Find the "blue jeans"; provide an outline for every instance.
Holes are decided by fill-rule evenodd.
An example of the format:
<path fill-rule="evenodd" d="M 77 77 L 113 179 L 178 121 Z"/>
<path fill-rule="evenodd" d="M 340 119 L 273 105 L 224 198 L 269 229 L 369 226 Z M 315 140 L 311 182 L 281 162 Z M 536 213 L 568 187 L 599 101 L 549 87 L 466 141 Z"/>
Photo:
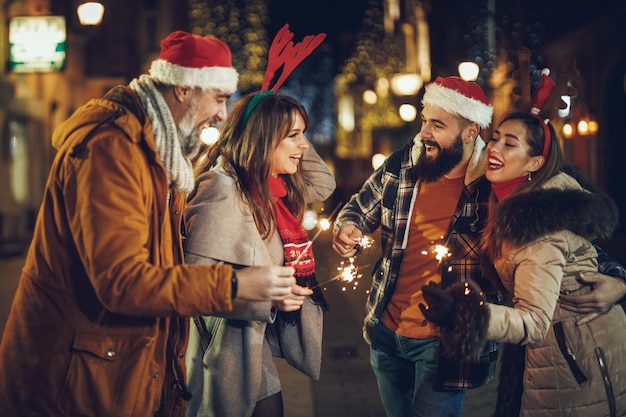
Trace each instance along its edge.
<path fill-rule="evenodd" d="M 383 405 L 388 417 L 459 417 L 461 413 L 466 390 L 441 392 L 433 390 L 437 369 L 439 338 L 421 339 L 412 339 L 394 333 L 380 323 L 376 325 L 375 334 L 370 351 L 370 362 L 376 377 Z"/>

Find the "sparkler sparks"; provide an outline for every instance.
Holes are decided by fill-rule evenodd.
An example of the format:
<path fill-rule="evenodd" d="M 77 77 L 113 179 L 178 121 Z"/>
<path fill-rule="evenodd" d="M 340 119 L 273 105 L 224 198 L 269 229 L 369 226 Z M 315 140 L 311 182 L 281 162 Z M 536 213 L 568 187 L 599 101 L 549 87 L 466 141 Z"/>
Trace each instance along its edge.
<path fill-rule="evenodd" d="M 337 268 L 338 273 L 328 280 L 324 282 L 320 283 L 310 288 L 313 289 L 326 284 L 330 282 L 338 280 L 343 282 L 347 284 L 352 284 L 352 289 L 356 290 L 358 286 L 358 279 L 362 277 L 362 275 L 359 271 L 359 266 L 354 265 L 355 257 L 349 257 L 347 263 L 343 261 L 340 264 Z M 344 286 L 341 290 L 345 292 L 347 288 Z"/>
<path fill-rule="evenodd" d="M 367 236 L 361 236 L 363 237 L 357 239 L 357 243 L 356 243 L 361 249 L 365 249 L 371 247 L 374 242 L 375 241 Z"/>
<path fill-rule="evenodd" d="M 433 251 L 435 254 L 435 258 L 439 261 L 443 259 L 443 257 L 446 257 L 450 255 L 449 250 L 446 246 L 437 244 L 433 249 Z"/>
<path fill-rule="evenodd" d="M 421 254 L 425 256 L 432 254 L 434 255 L 437 261 L 441 261 L 445 257 L 450 257 L 451 255 L 448 247 L 442 244 L 436 243 L 433 240 L 428 248 L 421 251 Z M 443 237 L 440 238 L 443 240 Z"/>
<path fill-rule="evenodd" d="M 355 255 L 349 257 L 347 261 L 341 261 L 339 266 L 335 269 L 339 272 L 328 280 L 318 284 L 310 289 L 319 287 L 333 281 L 340 281 L 344 284 L 340 290 L 345 293 L 348 289 L 358 290 L 359 280 L 363 275 L 359 271 L 360 268 L 364 268 L 370 265 L 358 266 L 355 264 L 356 256 L 361 253 L 363 249 L 370 248 L 375 241 L 367 236 L 363 236 L 356 240 L 355 248 L 358 250 Z"/>

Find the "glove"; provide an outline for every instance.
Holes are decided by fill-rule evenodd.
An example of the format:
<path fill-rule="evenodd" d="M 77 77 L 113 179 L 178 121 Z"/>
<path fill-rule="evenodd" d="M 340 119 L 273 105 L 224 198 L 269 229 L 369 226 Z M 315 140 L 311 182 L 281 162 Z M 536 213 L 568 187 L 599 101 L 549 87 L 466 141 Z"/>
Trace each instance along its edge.
<path fill-rule="evenodd" d="M 453 328 L 455 322 L 456 308 L 454 302 L 454 298 L 435 283 L 431 281 L 428 285 L 421 288 L 423 293 L 424 299 L 428 305 L 427 306 L 422 303 L 419 304 L 419 308 L 426 319 L 442 327 Z"/>

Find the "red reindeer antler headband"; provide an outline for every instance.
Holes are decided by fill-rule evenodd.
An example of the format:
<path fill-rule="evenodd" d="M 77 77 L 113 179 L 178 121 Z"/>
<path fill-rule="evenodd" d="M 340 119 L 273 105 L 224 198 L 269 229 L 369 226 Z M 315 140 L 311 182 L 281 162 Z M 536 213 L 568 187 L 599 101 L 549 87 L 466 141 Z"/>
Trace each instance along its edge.
<path fill-rule="evenodd" d="M 268 64 L 260 92 L 254 95 L 248 104 L 243 115 L 240 127 L 243 130 L 253 110 L 264 97 L 277 91 L 287 78 L 293 71 L 326 37 L 325 33 L 305 36 L 302 41 L 295 44 L 292 41 L 294 35 L 289 29 L 289 25 L 285 24 L 276 35 L 269 49 Z M 276 72 L 283 67 L 281 75 L 271 88 L 269 88 L 270 82 L 274 79 Z"/>

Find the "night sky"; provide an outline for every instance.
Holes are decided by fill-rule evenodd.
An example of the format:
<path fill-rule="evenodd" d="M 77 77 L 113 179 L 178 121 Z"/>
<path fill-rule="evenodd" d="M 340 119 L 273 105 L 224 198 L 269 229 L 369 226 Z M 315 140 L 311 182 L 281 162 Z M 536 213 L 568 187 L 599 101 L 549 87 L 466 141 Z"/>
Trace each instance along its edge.
<path fill-rule="evenodd" d="M 327 37 L 324 43 L 331 45 L 338 64 L 350 56 L 359 29 L 362 23 L 364 12 L 368 4 L 368 0 L 326 0 L 304 1 L 282 0 L 269 0 L 271 23 L 268 28 L 268 35 L 271 40 L 276 33 L 285 23 L 289 23 L 290 30 L 294 33 L 294 41 L 298 43 L 305 35 L 314 35 L 320 33 L 326 33 Z"/>

